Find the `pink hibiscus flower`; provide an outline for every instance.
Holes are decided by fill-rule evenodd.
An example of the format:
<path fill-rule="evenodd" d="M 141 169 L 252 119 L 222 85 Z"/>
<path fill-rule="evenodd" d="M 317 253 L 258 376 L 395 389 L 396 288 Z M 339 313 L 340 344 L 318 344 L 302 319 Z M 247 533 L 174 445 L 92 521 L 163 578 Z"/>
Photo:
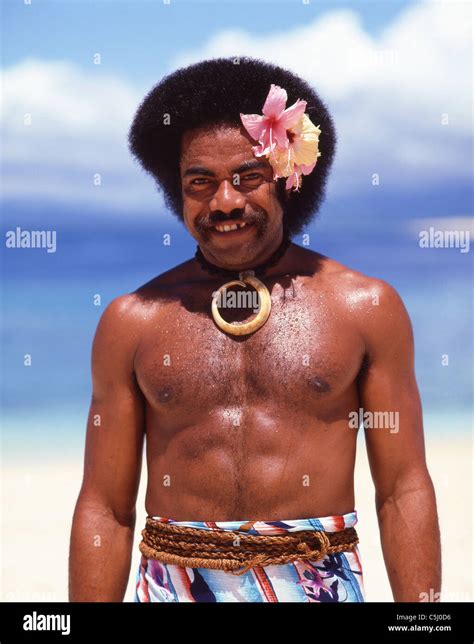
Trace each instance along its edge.
<path fill-rule="evenodd" d="M 252 114 L 248 115 L 240 114 L 243 124 L 249 135 L 260 144 L 251 148 L 256 156 L 266 156 L 274 171 L 274 179 L 287 176 L 286 189 L 298 190 L 301 184 L 301 176 L 312 172 L 320 155 L 318 148 L 320 129 L 314 125 L 305 113 L 306 101 L 298 99 L 292 106 L 286 109 L 287 92 L 278 86 L 272 84 L 262 110 L 263 115 Z"/>
<path fill-rule="evenodd" d="M 297 124 L 306 109 L 306 102 L 299 99 L 291 106 L 286 109 L 287 92 L 280 87 L 272 84 L 262 109 L 263 115 L 252 114 L 248 115 L 240 114 L 243 125 L 252 138 L 258 141 L 260 145 L 253 148 L 255 156 L 264 156 L 272 152 L 277 145 L 287 149 L 289 141 L 287 131 Z"/>

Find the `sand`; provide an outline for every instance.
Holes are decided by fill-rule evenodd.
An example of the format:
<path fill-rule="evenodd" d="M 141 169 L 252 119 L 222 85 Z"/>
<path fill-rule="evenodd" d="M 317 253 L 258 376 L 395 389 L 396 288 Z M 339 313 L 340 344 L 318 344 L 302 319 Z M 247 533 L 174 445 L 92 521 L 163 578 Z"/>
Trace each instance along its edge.
<path fill-rule="evenodd" d="M 72 515 L 82 476 L 82 461 L 37 463 L 31 459 L 21 464 L 7 464 L 2 470 L 2 536 L 0 594 L 0 601 L 67 601 L 67 569 L 69 538 Z M 427 454 L 429 467 L 437 493 L 442 541 L 443 571 L 443 599 L 451 601 L 473 601 L 472 546 L 473 540 L 472 509 L 472 444 L 468 437 L 427 439 Z M 360 440 L 356 471 L 356 499 L 359 518 L 358 530 L 360 538 L 367 601 L 393 601 L 382 557 L 374 501 L 374 490 L 368 467 L 363 440 Z M 134 584 L 139 557 L 138 544 L 145 517 L 144 502 L 144 486 L 146 471 L 145 467 L 137 504 L 137 522 L 132 565 L 125 601 L 133 601 Z"/>

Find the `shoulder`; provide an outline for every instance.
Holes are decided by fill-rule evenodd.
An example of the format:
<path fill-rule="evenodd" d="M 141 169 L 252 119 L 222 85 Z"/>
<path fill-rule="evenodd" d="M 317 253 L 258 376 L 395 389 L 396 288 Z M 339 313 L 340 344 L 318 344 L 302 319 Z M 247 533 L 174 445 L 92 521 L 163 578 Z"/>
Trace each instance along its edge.
<path fill-rule="evenodd" d="M 379 342 L 385 338 L 404 337 L 409 341 L 412 334 L 411 321 L 401 296 L 393 286 L 384 280 L 367 275 L 326 256 L 319 256 L 318 263 L 320 268 L 313 281 L 313 288 L 318 290 L 318 282 L 339 311 L 343 315 L 353 324 L 359 328 L 361 334 L 368 343 Z"/>
<path fill-rule="evenodd" d="M 400 295 L 392 285 L 382 279 L 370 276 L 328 258 L 324 279 L 328 282 L 336 297 L 343 303 L 355 314 L 373 314 L 377 312 L 383 315 L 399 313 L 404 306 Z"/>
<path fill-rule="evenodd" d="M 166 298 L 166 295 L 175 288 L 196 281 L 196 261 L 192 258 L 164 272 L 153 278 L 136 289 L 132 294 L 137 296 L 137 302 L 144 303 L 152 298 L 158 301 L 162 298 Z"/>
<path fill-rule="evenodd" d="M 95 333 L 93 345 L 93 355 L 98 356 L 107 356 L 111 360 L 113 356 L 133 354 L 139 335 L 142 307 L 136 294 L 129 293 L 114 298 L 106 307 L 101 316 Z"/>
<path fill-rule="evenodd" d="M 397 312 L 403 304 L 400 296 L 394 287 L 384 280 L 369 276 L 345 265 L 332 258 L 310 251 L 313 258 L 313 263 L 317 270 L 312 281 L 313 288 L 318 289 L 322 285 L 325 291 L 329 292 L 342 304 L 346 304 L 353 311 L 372 311 L 371 307 L 382 305 L 382 310 L 386 312 Z"/>
<path fill-rule="evenodd" d="M 119 335 L 129 334 L 134 335 L 150 317 L 155 315 L 157 308 L 165 304 L 173 290 L 179 284 L 185 283 L 191 275 L 192 260 L 187 261 L 160 274 L 140 286 L 132 292 L 121 295 L 115 298 L 108 304 L 101 317 L 99 327 Z"/>

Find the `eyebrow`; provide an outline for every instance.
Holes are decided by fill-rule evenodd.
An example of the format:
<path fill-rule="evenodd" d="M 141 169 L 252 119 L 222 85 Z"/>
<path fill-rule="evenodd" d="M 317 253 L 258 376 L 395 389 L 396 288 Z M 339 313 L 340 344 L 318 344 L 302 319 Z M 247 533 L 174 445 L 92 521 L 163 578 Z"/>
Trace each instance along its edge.
<path fill-rule="evenodd" d="M 255 160 L 251 160 L 244 162 L 239 166 L 233 170 L 233 174 L 239 174 L 248 170 L 262 168 L 267 168 L 268 166 L 266 162 L 256 159 Z"/>
<path fill-rule="evenodd" d="M 253 160 L 249 160 L 244 162 L 232 171 L 232 174 L 239 174 L 248 170 L 256 169 L 261 168 L 267 168 L 267 164 L 266 162 L 257 159 Z M 199 175 L 203 176 L 212 177 L 216 177 L 215 173 L 208 169 L 202 166 L 192 166 L 185 171 L 183 176 Z"/>
<path fill-rule="evenodd" d="M 198 166 L 192 166 L 185 171 L 184 176 L 197 175 L 199 175 L 211 177 L 215 177 L 215 175 L 216 174 L 204 167 Z"/>

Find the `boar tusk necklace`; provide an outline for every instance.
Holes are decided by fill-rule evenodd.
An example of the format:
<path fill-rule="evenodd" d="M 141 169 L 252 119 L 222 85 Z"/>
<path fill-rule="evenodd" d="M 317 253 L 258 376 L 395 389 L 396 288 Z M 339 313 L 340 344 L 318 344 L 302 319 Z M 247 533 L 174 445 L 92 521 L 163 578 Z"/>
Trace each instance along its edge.
<path fill-rule="evenodd" d="M 235 277 L 230 281 L 225 283 L 212 295 L 211 310 L 214 321 L 220 330 L 231 335 L 242 336 L 253 333 L 262 327 L 268 319 L 271 311 L 271 296 L 267 287 L 257 276 L 263 276 L 266 270 L 277 263 L 285 253 L 291 241 L 285 227 L 283 239 L 279 247 L 266 262 L 250 270 L 244 270 L 239 272 L 221 268 L 207 261 L 198 246 L 196 251 L 195 258 L 203 269 L 211 274 L 226 277 Z M 225 321 L 219 311 L 219 303 L 226 290 L 240 284 L 244 289 L 248 286 L 253 287 L 257 293 L 259 300 L 259 308 L 256 316 L 248 322 L 238 324 Z M 238 273 L 238 279 L 234 279 Z"/>

